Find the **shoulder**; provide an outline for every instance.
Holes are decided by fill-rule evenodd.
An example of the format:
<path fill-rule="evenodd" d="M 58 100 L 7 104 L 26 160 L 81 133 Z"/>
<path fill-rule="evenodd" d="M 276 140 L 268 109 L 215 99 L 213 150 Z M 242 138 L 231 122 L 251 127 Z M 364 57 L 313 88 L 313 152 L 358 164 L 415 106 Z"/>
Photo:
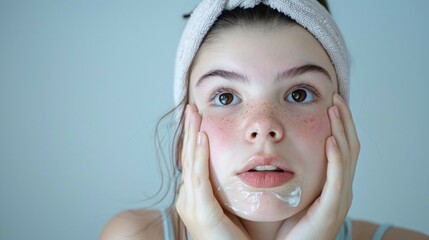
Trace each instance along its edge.
<path fill-rule="evenodd" d="M 127 240 L 150 239 L 163 239 L 163 224 L 161 212 L 157 210 L 129 210 L 120 213 L 116 215 L 111 219 L 107 223 L 102 231 L 100 238 L 102 240 L 122 240 L 127 239 Z"/>
<path fill-rule="evenodd" d="M 366 221 L 356 220 L 352 220 L 352 240 L 372 240 L 375 232 L 381 226 L 378 224 Z M 404 239 L 423 240 L 429 240 L 429 236 L 412 230 L 403 228 L 395 227 L 390 227 L 385 233 L 382 238 L 384 240 L 400 240 Z"/>

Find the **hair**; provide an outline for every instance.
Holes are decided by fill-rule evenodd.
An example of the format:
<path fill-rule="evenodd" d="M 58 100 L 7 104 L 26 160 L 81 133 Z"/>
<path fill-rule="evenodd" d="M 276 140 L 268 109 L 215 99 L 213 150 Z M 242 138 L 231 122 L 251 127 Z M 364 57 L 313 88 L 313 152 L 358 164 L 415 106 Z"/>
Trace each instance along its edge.
<path fill-rule="evenodd" d="M 184 122 L 183 118 L 185 107 L 188 103 L 189 95 L 189 75 L 194 63 L 198 57 L 198 52 L 189 69 L 186 85 L 187 91 L 180 103 L 160 118 L 155 129 L 154 139 L 158 162 L 158 168 L 161 173 L 162 181 L 157 191 L 150 199 L 156 198 L 157 200 L 153 206 L 161 202 L 172 192 L 175 192 L 169 204 L 171 210 L 174 205 L 176 200 L 178 188 L 180 183 L 181 171 L 180 157 L 183 138 Z M 241 8 L 237 8 L 230 10 L 226 10 L 218 17 L 209 31 L 203 40 L 200 47 L 215 39 L 218 32 L 238 26 L 244 27 L 251 26 L 262 26 L 277 27 L 283 25 L 288 25 L 297 24 L 294 20 L 280 12 L 263 4 L 260 4 L 252 8 L 245 9 Z M 161 137 L 160 130 L 164 130 L 165 126 L 168 131 L 166 136 Z M 326 0 L 319 0 L 319 2 L 329 11 Z M 179 221 L 179 229 L 186 231 L 183 222 Z M 170 153 L 166 156 L 164 149 L 167 144 Z M 188 18 L 191 14 L 183 15 L 184 18 Z M 163 125 L 166 120 L 168 125 Z"/>
<path fill-rule="evenodd" d="M 319 3 L 323 6 L 324 6 L 327 11 L 330 12 L 330 9 L 327 1 L 325 0 L 318 0 Z M 191 13 L 187 13 L 182 15 L 182 17 L 186 19 L 190 17 L 192 12 Z"/>
<path fill-rule="evenodd" d="M 226 11 L 223 12 L 214 23 L 203 39 L 199 49 L 203 49 L 205 45 L 209 44 L 215 40 L 219 32 L 236 27 L 240 27 L 244 28 L 249 27 L 253 27 L 276 28 L 280 26 L 297 25 L 297 24 L 294 20 L 280 12 L 264 4 L 260 4 L 250 9 L 236 8 L 232 10 Z M 196 61 L 198 61 L 199 56 L 198 51 L 190 66 L 188 73 L 187 81 L 189 82 L 189 76 Z"/>

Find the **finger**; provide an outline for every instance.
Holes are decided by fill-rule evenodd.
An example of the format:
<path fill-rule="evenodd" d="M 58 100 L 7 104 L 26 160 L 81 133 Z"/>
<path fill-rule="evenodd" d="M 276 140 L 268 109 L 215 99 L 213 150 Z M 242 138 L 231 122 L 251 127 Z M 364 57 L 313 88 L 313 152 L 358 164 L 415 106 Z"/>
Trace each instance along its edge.
<path fill-rule="evenodd" d="M 200 222 L 207 226 L 214 226 L 218 224 L 219 219 L 221 219 L 224 214 L 222 209 L 214 194 L 209 175 L 209 144 L 207 135 L 203 132 L 199 132 L 198 136 L 197 145 L 195 156 L 194 171 L 194 193 L 195 203 L 196 209 L 200 209 L 200 213 L 199 217 L 201 217 Z"/>
<path fill-rule="evenodd" d="M 187 201 L 186 202 L 186 197 L 185 188 L 183 184 L 181 184 L 178 191 L 178 195 L 175 205 L 176 203 L 176 208 L 180 216 L 183 216 L 183 213 L 186 208 L 185 204 Z"/>
<path fill-rule="evenodd" d="M 333 135 L 336 143 L 336 147 L 338 148 L 340 153 L 339 160 L 342 166 L 342 178 L 337 180 L 342 184 L 341 188 L 342 192 L 341 193 L 342 199 L 339 206 L 340 213 L 345 213 L 348 211 L 340 211 L 343 210 L 348 210 L 350 206 L 352 197 L 352 184 L 354 176 L 354 168 L 355 164 L 352 158 L 350 150 L 350 146 L 347 140 L 346 131 L 343 124 L 342 116 L 339 111 L 338 106 L 334 106 L 329 109 L 329 114 L 331 122 L 332 130 Z"/>
<path fill-rule="evenodd" d="M 342 192 L 338 193 L 342 199 L 338 206 L 340 207 L 338 209 L 341 214 L 348 211 L 341 211 L 347 209 L 348 209 L 351 203 L 352 193 L 352 184 L 354 173 L 354 171 L 352 167 L 349 145 L 346 138 L 345 131 L 339 111 L 337 106 L 334 106 L 329 109 L 329 116 L 331 121 L 332 131 L 333 136 L 336 141 L 332 141 L 333 145 L 331 150 L 335 148 L 339 150 L 339 156 L 335 158 L 328 159 L 328 164 L 330 164 L 329 160 L 336 159 L 340 162 L 336 165 L 341 167 L 341 176 L 337 176 L 336 175 L 337 179 L 330 179 L 336 182 L 336 184 L 342 184 L 336 187 Z M 331 154 L 332 157 L 335 157 L 336 155 Z M 327 155 L 329 150 L 327 148 Z"/>
<path fill-rule="evenodd" d="M 195 106 L 193 105 L 189 105 L 189 117 L 188 134 L 186 152 L 185 158 L 186 157 L 189 164 L 189 169 L 187 169 L 192 171 L 195 160 L 195 154 L 197 141 L 197 137 L 201 124 L 201 116 L 197 111 Z"/>
<path fill-rule="evenodd" d="M 181 181 L 178 190 L 178 196 L 176 202 L 176 208 L 179 215 L 183 217 L 184 211 L 186 208 L 186 188 L 184 183 L 184 179 L 185 179 L 188 173 L 189 165 L 185 156 L 186 156 L 187 142 L 188 137 L 189 119 L 189 107 L 187 104 L 185 111 L 184 118 L 183 137 L 181 146 L 180 161 L 182 169 L 181 176 Z"/>
<path fill-rule="evenodd" d="M 180 191 L 183 199 L 187 199 L 188 200 L 182 203 L 184 204 L 190 201 L 191 201 L 191 196 L 190 198 L 189 193 L 190 187 L 186 187 L 190 184 L 191 175 L 192 171 L 192 159 L 188 156 L 190 155 L 191 147 L 190 141 L 191 135 L 190 131 L 191 127 L 191 105 L 187 104 L 185 112 L 184 133 L 181 152 L 182 172 L 182 185 Z"/>
<path fill-rule="evenodd" d="M 358 157 L 360 149 L 360 145 L 355 124 L 353 119 L 352 114 L 348 106 L 338 94 L 334 94 L 334 104 L 339 108 L 341 117 L 345 130 L 346 137 L 349 144 L 349 145 L 351 156 L 350 160 L 351 162 L 350 167 L 351 165 L 352 178 L 353 180 L 356 167 Z"/>
<path fill-rule="evenodd" d="M 340 150 L 342 157 L 342 161 L 344 161 L 348 168 L 349 164 L 349 158 L 350 154 L 349 145 L 346 136 L 345 131 L 339 111 L 337 106 L 333 106 L 328 109 L 330 121 L 331 122 L 332 134 L 335 138 L 337 145 Z"/>
<path fill-rule="evenodd" d="M 329 214 L 323 216 L 328 216 L 338 211 L 338 207 L 340 200 L 343 187 L 344 178 L 343 177 L 343 163 L 340 150 L 337 142 L 334 136 L 332 136 L 327 139 L 326 144 L 326 152 L 328 161 L 327 168 L 327 173 L 326 180 L 321 196 L 321 203 L 324 207 L 322 208 L 323 214 Z"/>
<path fill-rule="evenodd" d="M 209 164 L 208 166 L 209 158 L 209 149 L 207 135 L 203 132 L 199 132 L 197 136 L 197 143 L 195 155 L 195 159 L 193 171 L 194 175 L 199 177 L 202 181 L 209 181 Z M 199 185 L 200 181 L 197 181 L 195 185 L 199 188 Z"/>
<path fill-rule="evenodd" d="M 184 148 L 185 152 L 185 161 L 189 164 L 188 166 L 188 170 L 192 170 L 193 166 L 195 151 L 196 140 L 196 136 L 198 131 L 196 128 L 196 120 L 197 120 L 193 109 L 191 105 L 189 107 L 188 126 L 187 130 L 186 147 Z"/>
<path fill-rule="evenodd" d="M 339 109 L 340 114 L 345 128 L 346 137 L 351 148 L 351 152 L 353 156 L 357 156 L 358 154 L 360 149 L 360 145 L 356 128 L 350 109 L 348 106 L 341 97 L 340 95 L 336 94 L 334 94 L 334 105 L 336 105 Z"/>
<path fill-rule="evenodd" d="M 213 190 L 210 182 L 209 173 L 209 147 L 207 135 L 203 132 L 199 132 L 198 136 L 197 145 L 195 156 L 195 160 L 193 172 L 194 174 L 193 179 L 194 195 L 196 202 L 197 207 L 204 207 L 209 203 L 213 202 L 214 198 Z"/>
<path fill-rule="evenodd" d="M 184 176 L 184 181 L 186 186 L 186 190 L 188 203 L 194 205 L 194 191 L 193 180 L 195 173 L 194 174 L 195 155 L 197 138 L 198 130 L 200 126 L 201 122 L 201 118 L 197 112 L 196 114 L 196 110 L 195 106 L 190 105 L 189 110 L 189 114 L 188 135 L 187 140 L 186 145 L 187 143 L 186 150 L 185 148 L 186 153 L 185 157 L 187 162 L 187 173 L 185 177 Z"/>
<path fill-rule="evenodd" d="M 183 137 L 182 142 L 180 159 L 182 166 L 182 182 L 187 174 L 187 169 L 189 169 L 189 168 L 186 157 L 187 151 L 188 142 L 189 122 L 189 114 L 190 108 L 189 110 L 189 105 L 187 105 L 185 111 L 185 117 L 183 133 Z"/>

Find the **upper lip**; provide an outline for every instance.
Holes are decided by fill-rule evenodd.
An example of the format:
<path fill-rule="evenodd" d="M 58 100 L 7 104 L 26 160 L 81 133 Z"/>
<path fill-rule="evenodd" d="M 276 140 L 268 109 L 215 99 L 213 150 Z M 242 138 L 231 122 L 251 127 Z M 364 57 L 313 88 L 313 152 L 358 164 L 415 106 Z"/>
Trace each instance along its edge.
<path fill-rule="evenodd" d="M 274 166 L 286 172 L 292 172 L 288 167 L 285 162 L 286 161 L 283 161 L 278 157 L 274 155 L 256 155 L 252 157 L 251 157 L 246 164 L 240 171 L 240 173 L 248 172 L 249 171 L 258 166 Z"/>

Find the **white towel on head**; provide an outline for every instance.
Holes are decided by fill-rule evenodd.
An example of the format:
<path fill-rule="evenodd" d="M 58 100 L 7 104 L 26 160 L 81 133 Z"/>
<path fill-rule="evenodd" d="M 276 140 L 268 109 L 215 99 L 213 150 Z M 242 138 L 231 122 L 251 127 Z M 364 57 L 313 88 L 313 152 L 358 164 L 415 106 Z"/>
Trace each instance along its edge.
<path fill-rule="evenodd" d="M 347 50 L 342 36 L 336 24 L 327 10 L 315 0 L 216 0 L 203 0 L 192 13 L 184 30 L 177 52 L 175 73 L 174 92 L 175 103 L 179 105 L 187 91 L 187 83 L 188 71 L 203 39 L 211 27 L 223 10 L 231 10 L 238 7 L 245 8 L 251 8 L 262 3 L 287 15 L 314 35 L 324 48 L 330 57 L 336 71 L 338 81 L 339 93 L 347 102 L 349 98 L 349 66 Z"/>

